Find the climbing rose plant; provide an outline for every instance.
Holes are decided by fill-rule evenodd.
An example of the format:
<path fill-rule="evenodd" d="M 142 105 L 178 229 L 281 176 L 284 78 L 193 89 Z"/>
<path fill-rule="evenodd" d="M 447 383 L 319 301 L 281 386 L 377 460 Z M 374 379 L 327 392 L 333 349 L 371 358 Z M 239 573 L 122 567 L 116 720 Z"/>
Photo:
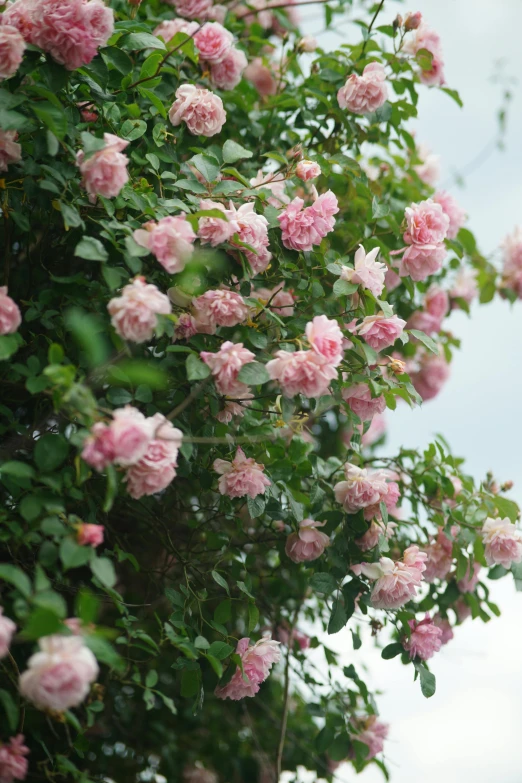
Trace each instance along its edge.
<path fill-rule="evenodd" d="M 17 0 L 4 5 L 0 18 L 0 179 L 3 286 L 0 290 L 1 451 L 0 572 L 0 780 L 102 781 L 161 780 L 184 783 L 268 783 L 303 767 L 330 781 L 343 761 L 359 772 L 372 763 L 386 771 L 387 724 L 351 652 L 373 642 L 361 630 L 369 627 L 390 666 L 406 665 L 426 698 L 434 695 L 438 653 L 470 618 L 488 621 L 499 612 L 484 580 L 511 574 L 522 585 L 522 538 L 516 526 L 520 510 L 505 495 L 511 484 L 471 478 L 442 437 L 423 448 L 382 451 L 387 419 L 399 405 L 417 406 L 442 391 L 458 341 L 443 325 L 449 310 L 491 300 L 497 289 L 511 301 L 522 295 L 522 236 L 519 229 L 505 240 L 501 273 L 480 253 L 454 195 L 437 189 L 438 159 L 413 137 L 419 92 L 438 88 L 460 104 L 458 93 L 446 86 L 441 40 L 419 13 L 389 19 L 384 3 L 331 2 L 322 9 L 327 29 L 348 13 L 359 26 L 337 51 L 327 52 L 298 30 L 298 2 L 212 4 L 211 0 Z M 331 649 L 336 633 L 342 640 L 342 656 Z"/>

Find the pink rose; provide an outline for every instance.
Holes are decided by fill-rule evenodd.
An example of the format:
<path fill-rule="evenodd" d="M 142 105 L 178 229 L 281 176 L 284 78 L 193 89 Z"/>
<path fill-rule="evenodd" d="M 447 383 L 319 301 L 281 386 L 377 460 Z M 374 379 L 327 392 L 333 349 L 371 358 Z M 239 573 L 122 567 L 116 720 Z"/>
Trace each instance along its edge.
<path fill-rule="evenodd" d="M 376 715 L 372 715 L 363 721 L 353 717 L 350 722 L 357 728 L 360 729 L 359 733 L 352 735 L 354 739 L 367 745 L 368 749 L 366 756 L 367 761 L 373 758 L 378 754 L 382 752 L 384 748 L 384 741 L 387 737 L 389 729 L 388 724 L 380 723 Z M 349 757 L 354 757 L 354 752 L 350 750 Z"/>
<path fill-rule="evenodd" d="M 432 199 L 441 206 L 449 221 L 449 225 L 446 236 L 450 239 L 455 239 L 460 229 L 465 223 L 467 216 L 465 210 L 463 210 L 453 196 L 445 191 L 437 191 Z"/>
<path fill-rule="evenodd" d="M 379 502 L 367 506 L 363 509 L 363 513 L 365 520 L 369 521 L 374 518 L 380 520 L 382 519 L 382 515 L 380 505 L 382 502 L 386 506 L 388 513 L 393 513 L 398 514 L 399 510 L 396 506 L 401 493 L 397 483 L 393 481 L 387 481 L 385 488 L 380 495 Z M 382 474 L 386 479 L 388 471 L 381 471 L 381 476 Z"/>
<path fill-rule="evenodd" d="M 453 630 L 450 623 L 448 619 L 444 618 L 439 614 L 437 612 L 433 619 L 434 624 L 441 630 L 441 638 L 440 636 L 441 645 L 445 645 L 454 638 Z"/>
<path fill-rule="evenodd" d="M 384 104 L 388 96 L 385 70 L 382 64 L 377 62 L 372 62 L 365 67 L 361 76 L 355 73 L 351 74 L 344 85 L 337 93 L 338 102 L 340 107 L 357 114 L 368 114 L 374 112 Z"/>
<path fill-rule="evenodd" d="M 342 361 L 343 355 L 343 335 L 336 320 L 329 319 L 324 315 L 318 315 L 313 318 L 311 322 L 307 323 L 305 332 L 309 343 L 312 349 L 329 364 L 336 366 Z"/>
<path fill-rule="evenodd" d="M 382 414 L 386 407 L 386 402 L 383 394 L 372 399 L 370 387 L 365 383 L 359 383 L 347 388 L 343 388 L 341 392 L 343 398 L 348 404 L 351 410 L 363 421 L 369 421 L 377 414 Z"/>
<path fill-rule="evenodd" d="M 314 350 L 290 352 L 280 350 L 275 353 L 275 358 L 266 364 L 266 368 L 272 379 L 278 381 L 285 396 L 290 398 L 300 393 L 309 398 L 316 398 L 329 394 L 329 385 L 332 380 L 338 377 L 338 372 L 334 366 L 325 362 L 321 356 Z"/>
<path fill-rule="evenodd" d="M 335 223 L 333 216 L 339 211 L 336 197 L 330 190 L 318 197 L 311 206 L 304 208 L 304 201 L 298 197 L 294 198 L 278 217 L 282 232 L 282 242 L 285 247 L 299 251 L 311 251 L 314 245 L 319 245 L 324 237 L 333 230 Z"/>
<path fill-rule="evenodd" d="M 365 342 L 377 351 L 381 351 L 385 348 L 392 346 L 398 338 L 403 332 L 406 322 L 395 315 L 387 318 L 381 310 L 377 315 L 365 317 L 362 322 L 357 328 L 358 335 L 364 338 Z"/>
<path fill-rule="evenodd" d="M 102 544 L 104 540 L 104 525 L 83 523 L 79 527 L 77 535 L 77 540 L 80 545 L 95 548 Z"/>
<path fill-rule="evenodd" d="M 27 664 L 28 668 L 21 675 L 19 685 L 21 695 L 41 710 L 52 710 L 56 712 L 63 712 L 82 703 L 88 695 L 91 685 L 96 679 L 99 669 L 95 658 L 90 649 L 85 646 L 81 636 L 68 636 L 52 635 L 43 637 L 38 640 L 40 651 L 30 657 Z"/>
<path fill-rule="evenodd" d="M 426 144 L 419 144 L 416 149 L 417 156 L 421 162 L 413 166 L 413 168 L 419 178 L 426 184 L 433 187 L 440 178 L 441 174 L 440 163 L 440 156 L 432 153 Z"/>
<path fill-rule="evenodd" d="M 501 245 L 503 252 L 503 259 L 502 282 L 503 287 L 510 288 L 516 293 L 519 298 L 522 298 L 522 230 L 518 225 L 514 230 L 512 234 L 507 236 L 503 241 Z M 0 148 L 0 161 L 1 159 L 1 146 Z"/>
<path fill-rule="evenodd" d="M 250 179 L 251 188 L 258 188 L 261 190 L 269 191 L 271 195 L 267 198 L 267 203 L 278 209 L 289 203 L 290 199 L 286 193 L 285 186 L 286 181 L 284 173 L 278 172 L 269 172 L 264 174 L 262 170 L 258 170 L 257 176 Z"/>
<path fill-rule="evenodd" d="M 410 655 L 412 659 L 417 657 L 423 660 L 427 660 L 433 656 L 435 652 L 439 651 L 442 645 L 442 637 L 443 633 L 441 628 L 435 624 L 427 612 L 425 618 L 421 621 L 410 620 L 408 623 L 411 630 L 411 634 L 409 638 L 405 638 L 402 643 L 404 648 Z"/>
<path fill-rule="evenodd" d="M 317 41 L 314 37 L 310 36 L 303 36 L 298 42 L 298 49 L 302 52 L 311 53 L 315 52 L 318 47 Z"/>
<path fill-rule="evenodd" d="M 245 410 L 251 403 L 250 399 L 247 399 L 254 395 L 247 393 L 240 402 L 236 402 L 233 400 L 226 399 L 224 402 L 224 407 L 216 415 L 216 419 L 222 423 L 227 424 L 231 422 L 234 417 L 240 418 L 244 416 Z"/>
<path fill-rule="evenodd" d="M 239 399 L 249 392 L 249 387 L 238 380 L 238 374 L 243 366 L 254 361 L 256 357 L 252 352 L 245 348 L 242 343 L 235 344 L 230 341 L 225 341 L 221 346 L 218 352 L 214 353 L 204 351 L 200 352 L 201 359 L 210 367 L 218 393 Z"/>
<path fill-rule="evenodd" d="M 462 299 L 469 305 L 477 297 L 479 290 L 477 280 L 477 270 L 466 267 L 462 267 L 458 270 L 449 293 L 451 298 L 452 302 L 452 307 L 459 307 L 458 303 L 452 300 Z"/>
<path fill-rule="evenodd" d="M 245 303 L 242 296 L 236 292 L 224 289 L 209 290 L 194 300 L 193 305 L 196 324 L 204 323 L 208 328 L 204 332 L 214 334 L 217 326 L 232 327 L 244 322 L 249 317 L 249 308 Z"/>
<path fill-rule="evenodd" d="M 199 218 L 198 231 L 198 237 L 202 244 L 209 244 L 214 247 L 229 241 L 239 229 L 238 223 L 234 218 L 234 211 L 225 208 L 221 203 L 213 201 L 209 199 L 202 199 L 200 202 L 200 211 L 204 211 L 217 210 L 223 213 L 224 218 L 210 217 L 203 217 Z"/>
<path fill-rule="evenodd" d="M 134 499 L 138 499 L 145 495 L 153 495 L 165 489 L 176 476 L 177 460 L 180 447 L 181 448 L 183 435 L 181 431 L 173 426 L 162 414 L 156 414 L 149 420 L 154 424 L 155 436 L 150 442 L 144 456 L 127 470 L 125 478 L 128 492 Z"/>
<path fill-rule="evenodd" d="M 253 251 L 243 247 L 238 248 L 243 253 L 255 274 L 263 272 L 267 267 L 272 257 L 272 255 L 268 249 L 269 242 L 268 233 L 268 222 L 265 217 L 256 213 L 252 203 L 243 204 L 237 210 L 230 201 L 230 208 L 233 218 L 236 222 L 238 227 L 238 236 L 241 241 L 253 248 Z M 230 244 L 235 244 L 232 240 Z"/>
<path fill-rule="evenodd" d="M 295 299 L 294 295 L 289 291 L 285 291 L 282 284 L 279 288 L 270 289 L 262 288 L 256 289 L 254 293 L 255 297 L 260 300 L 271 310 L 278 315 L 284 317 L 289 317 L 293 315 Z"/>
<path fill-rule="evenodd" d="M 242 50 L 231 47 L 220 61 L 216 63 L 212 63 L 210 69 L 210 79 L 213 84 L 220 89 L 225 90 L 232 90 L 238 85 L 248 64 L 247 58 L 245 54 Z"/>
<path fill-rule="evenodd" d="M 295 563 L 307 562 L 315 560 L 321 556 L 326 548 L 330 545 L 330 537 L 316 528 L 324 526 L 327 522 L 318 522 L 311 519 L 304 519 L 299 524 L 299 531 L 291 533 L 288 537 L 285 546 L 285 551 L 288 557 Z"/>
<path fill-rule="evenodd" d="M 236 454 L 231 462 L 220 459 L 216 459 L 213 464 L 213 469 L 221 476 L 218 484 L 220 494 L 233 498 L 246 496 L 253 498 L 260 494 L 264 494 L 266 487 L 270 486 L 271 482 L 264 474 L 264 464 L 256 463 L 253 458 L 247 458 L 242 449 L 238 446 Z"/>
<path fill-rule="evenodd" d="M 174 19 L 164 20 L 154 29 L 153 34 L 158 37 L 162 37 L 165 42 L 167 43 L 177 34 L 181 32 L 192 37 L 199 28 L 199 24 L 196 22 L 189 22 L 183 19 L 175 18 Z"/>
<path fill-rule="evenodd" d="M 195 318 L 191 315 L 187 313 L 182 313 L 179 317 L 174 330 L 173 342 L 180 340 L 187 340 L 198 333 L 198 325 Z"/>
<path fill-rule="evenodd" d="M 405 251 L 400 261 L 399 270 L 400 277 L 410 276 L 416 282 L 423 281 L 429 276 L 438 272 L 442 268 L 442 264 L 446 255 L 446 248 L 444 244 L 437 245 L 411 245 Z"/>
<path fill-rule="evenodd" d="M 121 152 L 128 146 L 129 142 L 109 133 L 104 134 L 105 147 L 87 156 L 84 151 L 78 151 L 76 157 L 76 163 L 82 175 L 82 186 L 89 194 L 91 202 L 95 202 L 96 196 L 100 195 L 106 198 L 113 198 L 119 195 L 122 189 L 129 179 L 127 168 L 129 158 Z"/>
<path fill-rule="evenodd" d="M 360 285 L 369 290 L 376 297 L 380 297 L 384 288 L 385 280 L 386 264 L 375 261 L 379 252 L 379 248 L 373 248 L 367 255 L 361 244 L 355 254 L 353 269 L 346 266 L 342 266 L 341 278 L 356 285 Z"/>
<path fill-rule="evenodd" d="M 254 58 L 248 65 L 244 72 L 244 77 L 251 82 L 261 96 L 275 95 L 277 91 L 278 82 L 274 76 L 273 71 L 262 63 L 261 58 Z"/>
<path fill-rule="evenodd" d="M 457 582 L 457 586 L 461 593 L 474 592 L 475 589 L 479 581 L 479 574 L 482 567 L 480 563 L 474 561 L 472 571 L 470 576 L 469 570 L 467 570 L 465 576 Z"/>
<path fill-rule="evenodd" d="M 320 176 L 322 172 L 320 166 L 315 162 L 308 160 L 301 160 L 296 167 L 296 176 L 303 181 L 307 181 L 311 180 Z"/>
<path fill-rule="evenodd" d="M 449 217 L 444 212 L 442 206 L 431 199 L 428 199 L 419 203 L 414 203 L 404 211 L 407 225 L 407 229 L 404 235 L 404 240 L 407 244 L 424 245 L 436 245 L 442 243 L 447 235 L 450 223 Z"/>
<path fill-rule="evenodd" d="M 426 550 L 427 557 L 424 578 L 429 583 L 433 582 L 437 579 L 442 580 L 446 578 L 452 566 L 452 551 L 453 543 L 444 532 L 443 528 L 439 527 L 436 539 L 430 543 Z"/>
<path fill-rule="evenodd" d="M 5 9 L 1 19 L 1 24 L 15 27 L 23 37 L 27 43 L 32 43 L 32 35 L 33 25 L 32 12 L 34 4 L 34 0 L 17 0 L 14 2 L 10 2 Z"/>
<path fill-rule="evenodd" d="M 392 536 L 397 524 L 393 522 L 388 522 L 387 526 L 380 520 L 372 519 L 371 523 L 369 528 L 363 536 L 355 540 L 356 545 L 363 551 L 371 550 L 377 546 L 382 535 L 387 540 Z"/>
<path fill-rule="evenodd" d="M 12 783 L 16 780 L 25 780 L 28 770 L 28 761 L 26 757 L 30 752 L 28 747 L 24 745 L 25 738 L 24 735 L 20 734 L 10 738 L 8 742 L 4 744 L 0 744 L 0 783 Z"/>
<path fill-rule="evenodd" d="M 418 371 L 410 373 L 412 383 L 417 391 L 424 401 L 434 398 L 440 391 L 448 379 L 450 374 L 450 368 L 443 355 L 438 355 L 430 354 L 423 357 Z"/>
<path fill-rule="evenodd" d="M 13 635 L 16 631 L 16 624 L 9 618 L 3 615 L 3 607 L 0 606 L 0 659 L 4 658 L 8 653 Z"/>
<path fill-rule="evenodd" d="M 148 249 L 169 274 L 175 274 L 183 270 L 193 251 L 193 246 L 196 236 L 190 224 L 186 219 L 186 215 L 182 214 L 177 216 L 169 216 L 161 218 L 158 222 L 150 221 L 144 224 L 144 228 L 135 230 L 133 234 L 134 239 L 139 245 Z"/>
<path fill-rule="evenodd" d="M 422 14 L 419 12 L 408 12 L 405 18 L 404 23 L 404 29 L 407 31 L 415 30 L 419 27 L 422 21 Z"/>
<path fill-rule="evenodd" d="M 17 163 L 21 161 L 21 145 L 16 142 L 18 135 L 16 131 L 5 131 L 0 129 L 0 171 L 7 171 L 9 165 L 13 163 Z"/>
<path fill-rule="evenodd" d="M 134 407 L 128 405 L 113 412 L 113 421 L 108 425 L 99 422 L 92 426 L 90 436 L 85 440 L 82 458 L 99 472 L 112 463 L 126 467 L 135 463 L 144 455 L 153 436 L 155 430 L 154 419 L 146 417 Z"/>
<path fill-rule="evenodd" d="M 415 55 L 422 49 L 429 51 L 432 55 L 432 59 L 431 66 L 426 69 L 421 69 L 420 75 L 420 79 L 423 83 L 431 85 L 443 85 L 445 80 L 443 70 L 444 64 L 442 58 L 442 49 L 439 35 L 429 27 L 423 20 L 415 29 L 415 35 L 409 40 L 408 40 L 403 48 L 404 52 Z"/>
<path fill-rule="evenodd" d="M 338 483 L 333 487 L 336 501 L 341 504 L 348 513 L 353 514 L 363 508 L 380 503 L 386 495 L 388 491 L 385 474 L 381 471 L 369 471 L 347 462 L 344 466 L 345 480 Z"/>
<path fill-rule="evenodd" d="M 69 70 L 74 70 L 90 63 L 97 53 L 99 48 L 105 45 L 114 31 L 114 18 L 112 9 L 108 8 L 102 0 L 69 0 L 65 3 L 61 0 L 41 0 L 31 5 L 31 37 L 30 42 L 51 55 L 58 63 L 63 65 Z"/>
<path fill-rule="evenodd" d="M 415 329 L 423 331 L 428 334 L 436 333 L 440 331 L 443 321 L 449 310 L 449 298 L 447 292 L 436 285 L 432 285 L 428 290 L 424 299 L 424 309 L 421 311 L 417 311 L 410 316 L 406 325 L 408 329 Z"/>
<path fill-rule="evenodd" d="M 176 99 L 169 112 L 169 119 L 175 127 L 185 121 L 188 131 L 194 135 L 202 135 L 208 137 L 214 136 L 220 132 L 226 120 L 226 115 L 221 98 L 207 89 L 199 88 L 192 84 L 183 84 L 176 90 Z"/>
<path fill-rule="evenodd" d="M 220 63 L 225 57 L 232 45 L 234 40 L 233 35 L 218 22 L 210 22 L 203 25 L 194 35 L 194 42 L 200 53 L 200 59 L 212 64 Z"/>
<path fill-rule="evenodd" d="M 108 305 L 108 311 L 111 316 L 111 322 L 116 331 L 123 339 L 138 343 L 142 343 L 151 340 L 158 322 L 157 315 L 161 313 L 165 315 L 171 313 L 171 306 L 168 297 L 160 292 L 155 285 L 146 283 L 145 278 L 137 277 L 122 289 L 121 296 L 111 299 Z"/>
<path fill-rule="evenodd" d="M 482 529 L 482 538 L 485 548 L 485 557 L 488 565 L 501 564 L 504 568 L 509 569 L 512 563 L 518 563 L 522 561 L 522 535 L 508 517 L 502 519 L 496 518 L 487 518 Z"/>
<path fill-rule="evenodd" d="M 0 81 L 9 78 L 15 74 L 21 64 L 26 46 L 24 38 L 16 28 L 6 24 L 0 25 Z"/>
<path fill-rule="evenodd" d="M 18 306 L 11 297 L 8 296 L 8 290 L 6 286 L 2 286 L 0 289 L 0 335 L 12 334 L 18 330 L 22 320 L 20 311 Z"/>
<path fill-rule="evenodd" d="M 386 557 L 381 557 L 378 563 L 363 563 L 357 566 L 351 566 L 355 574 L 362 574 L 375 581 L 370 600 L 373 608 L 390 609 L 395 609 L 400 607 L 415 596 L 423 578 L 424 564 L 426 557 L 416 546 L 411 546 L 405 550 L 403 561 L 394 561 Z"/>
<path fill-rule="evenodd" d="M 396 289 L 401 283 L 401 279 L 399 275 L 390 267 L 388 267 L 385 274 L 385 285 L 388 293 Z"/>
<path fill-rule="evenodd" d="M 310 637 L 304 633 L 295 628 L 291 630 L 285 625 L 280 625 L 276 631 L 277 638 L 283 645 L 292 649 L 297 645 L 302 652 L 310 647 Z"/>
<path fill-rule="evenodd" d="M 165 0 L 169 5 L 173 5 L 180 16 L 190 19 L 204 19 L 209 16 L 212 8 L 212 0 Z"/>
<path fill-rule="evenodd" d="M 241 659 L 243 671 L 237 666 L 233 677 L 226 685 L 216 688 L 215 695 L 221 699 L 239 700 L 246 697 L 253 697 L 258 693 L 261 683 L 267 679 L 273 664 L 279 662 L 280 658 L 279 642 L 264 637 L 252 646 L 249 638 L 244 638 L 239 641 L 236 650 Z"/>

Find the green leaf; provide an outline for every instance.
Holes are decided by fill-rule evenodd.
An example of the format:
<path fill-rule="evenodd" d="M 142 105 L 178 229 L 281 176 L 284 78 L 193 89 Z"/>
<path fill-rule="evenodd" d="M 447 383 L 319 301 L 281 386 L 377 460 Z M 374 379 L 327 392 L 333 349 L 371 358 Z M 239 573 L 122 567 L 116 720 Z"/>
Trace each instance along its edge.
<path fill-rule="evenodd" d="M 94 557 L 91 561 L 90 566 L 93 574 L 105 587 L 112 588 L 116 582 L 116 575 L 113 563 L 109 558 L 103 557 Z"/>
<path fill-rule="evenodd" d="M 229 594 L 229 587 L 227 582 L 217 571 L 213 570 L 211 574 L 215 582 L 226 590 L 227 594 Z"/>
<path fill-rule="evenodd" d="M 388 645 L 383 649 L 381 653 L 381 657 L 386 660 L 391 659 L 404 652 L 404 648 L 402 644 L 396 642 Z"/>
<path fill-rule="evenodd" d="M 154 688 L 158 681 L 158 674 L 156 670 L 151 670 L 147 673 L 146 677 L 145 682 L 146 687 L 150 688 Z"/>
<path fill-rule="evenodd" d="M 247 507 L 249 515 L 253 518 L 256 518 L 262 515 L 265 509 L 266 502 L 263 495 L 259 495 L 254 498 L 248 497 L 247 500 Z"/>
<path fill-rule="evenodd" d="M 213 656 L 219 660 L 223 660 L 234 652 L 234 647 L 224 642 L 220 641 L 215 641 L 209 646 L 208 653 Z"/>
<path fill-rule="evenodd" d="M 18 724 L 19 716 L 19 708 L 12 696 L 8 691 L 2 689 L 0 692 L 0 704 L 2 705 L 4 713 L 6 717 L 7 724 L 11 732 L 15 732 Z"/>
<path fill-rule="evenodd" d="M 230 599 L 226 599 L 216 606 L 214 613 L 214 620 L 221 625 L 227 623 L 231 618 L 231 612 L 232 604 Z"/>
<path fill-rule="evenodd" d="M 258 625 L 260 614 L 255 604 L 249 602 L 248 609 L 248 620 L 247 633 L 250 634 L 256 627 Z"/>
<path fill-rule="evenodd" d="M 63 436 L 56 434 L 44 434 L 37 442 L 34 451 L 34 459 L 40 471 L 45 472 L 50 472 L 55 470 L 63 463 L 67 456 L 69 448 L 69 444 Z"/>
<path fill-rule="evenodd" d="M 244 582 L 240 580 L 237 580 L 236 583 L 238 588 L 250 598 L 255 601 L 254 597 Z"/>
<path fill-rule="evenodd" d="M 75 256 L 88 260 L 107 261 L 108 259 L 108 254 L 101 241 L 93 237 L 88 236 L 84 236 L 76 246 L 74 253 Z"/>
<path fill-rule="evenodd" d="M 64 537 L 60 544 L 60 558 L 65 570 L 66 570 L 83 566 L 87 564 L 91 558 L 93 550 L 87 546 L 82 546 L 75 541 L 72 537 Z"/>
<path fill-rule="evenodd" d="M 421 692 L 427 698 L 433 696 L 436 690 L 436 680 L 435 675 L 428 670 L 423 664 L 416 662 L 414 664 L 415 668 L 419 674 L 420 678 Z"/>
<path fill-rule="evenodd" d="M 199 171 L 208 183 L 216 181 L 219 175 L 220 169 L 219 163 L 215 158 L 208 155 L 198 154 L 191 158 L 189 162 Z"/>
<path fill-rule="evenodd" d="M 31 108 L 34 113 L 58 139 L 63 139 L 67 131 L 67 119 L 63 108 L 48 101 L 32 101 Z"/>
<path fill-rule="evenodd" d="M 54 591 L 50 590 L 46 590 L 36 594 L 33 599 L 33 604 L 55 614 L 58 618 L 63 619 L 67 616 L 67 605 L 63 597 Z"/>
<path fill-rule="evenodd" d="M 189 381 L 196 380 L 201 380 L 207 378 L 210 374 L 210 369 L 199 357 L 194 354 L 190 354 L 186 360 L 186 367 L 187 377 Z"/>
<path fill-rule="evenodd" d="M 346 625 L 348 618 L 344 606 L 341 601 L 335 599 L 333 606 L 328 626 L 328 634 L 333 634 L 337 633 Z"/>
<path fill-rule="evenodd" d="M 163 59 L 164 55 L 159 51 L 155 51 L 146 58 L 141 67 L 139 77 L 140 80 L 147 79 L 156 75 L 160 64 Z"/>
<path fill-rule="evenodd" d="M 463 103 L 458 92 L 456 90 L 444 87 L 441 87 L 442 91 L 452 98 L 457 104 L 458 106 L 462 108 L 463 107 Z"/>
<path fill-rule="evenodd" d="M 313 575 L 310 580 L 310 585 L 315 592 L 322 593 L 326 595 L 330 594 L 337 589 L 337 582 L 331 574 L 326 572 L 318 572 Z"/>
<path fill-rule="evenodd" d="M 23 638 L 28 639 L 37 639 L 43 636 L 50 635 L 58 632 L 63 629 L 63 625 L 60 619 L 55 612 L 48 609 L 37 607 L 30 615 L 24 626 L 22 633 Z"/>
<path fill-rule="evenodd" d="M 254 154 L 240 145 L 236 142 L 230 139 L 225 142 L 223 149 L 223 159 L 225 164 L 230 164 L 242 159 L 250 159 Z"/>
<path fill-rule="evenodd" d="M 132 51 L 144 49 L 155 49 L 165 51 L 166 49 L 164 42 L 154 35 L 147 33 L 140 32 L 136 33 L 132 33 L 123 37 L 118 43 L 122 48 L 128 51 Z"/>
<path fill-rule="evenodd" d="M 436 342 L 430 337 L 422 331 L 414 329 L 409 330 L 409 332 L 412 336 L 419 340 L 428 350 L 436 354 L 440 353 L 439 352 L 439 348 Z"/>
<path fill-rule="evenodd" d="M 342 279 L 335 280 L 333 287 L 333 292 L 335 296 L 349 295 L 353 294 L 358 288 L 358 286 L 347 281 Z"/>
<path fill-rule="evenodd" d="M 493 501 L 499 513 L 503 517 L 508 517 L 512 523 L 515 523 L 518 518 L 520 513 L 518 505 L 513 501 L 505 497 L 495 496 Z"/>
<path fill-rule="evenodd" d="M 328 750 L 328 756 L 334 761 L 342 761 L 346 759 L 351 747 L 351 742 L 347 733 L 344 731 L 337 735 Z"/>
<path fill-rule="evenodd" d="M 333 728 L 327 725 L 325 725 L 318 734 L 315 739 L 315 748 L 319 753 L 323 753 L 327 751 L 331 745 L 334 740 L 335 736 L 335 732 Z"/>
<path fill-rule="evenodd" d="M 242 367 L 237 377 L 240 382 L 250 385 L 262 385 L 270 380 L 270 375 L 263 364 L 256 362 L 250 362 Z"/>
<path fill-rule="evenodd" d="M 30 479 L 35 476 L 35 472 L 31 465 L 17 461 L 7 461 L 0 466 L 0 473 L 13 477 L 13 478 Z"/>
<path fill-rule="evenodd" d="M 28 576 L 19 568 L 11 564 L 0 564 L 0 579 L 7 582 L 15 587 L 24 597 L 28 598 L 31 594 L 31 582 Z"/>
<path fill-rule="evenodd" d="M 139 86 L 139 91 L 143 96 L 149 100 L 156 109 L 162 118 L 167 119 L 167 111 L 162 101 L 153 91 L 142 86 Z"/>
<path fill-rule="evenodd" d="M 372 201 L 372 217 L 375 219 L 379 219 L 386 216 L 390 213 L 390 209 L 389 205 L 379 201 L 375 195 Z"/>
<path fill-rule="evenodd" d="M 119 135 L 129 141 L 133 141 L 139 138 L 145 134 L 147 130 L 147 124 L 145 121 L 137 119 L 129 119 L 124 122 L 119 131 Z"/>
<path fill-rule="evenodd" d="M 128 55 L 118 47 L 106 47 L 99 50 L 99 52 L 106 63 L 109 63 L 124 76 L 131 72 L 133 67 L 132 61 Z"/>
<path fill-rule="evenodd" d="M 223 666 L 219 660 L 210 654 L 206 654 L 206 658 L 212 667 L 218 678 L 221 679 L 223 672 Z"/>
<path fill-rule="evenodd" d="M 198 693 L 199 689 L 201 674 L 199 668 L 196 670 L 184 670 L 181 679 L 181 696 L 185 698 L 189 698 L 194 696 Z"/>
<path fill-rule="evenodd" d="M 0 362 L 9 359 L 13 355 L 14 355 L 22 343 L 21 337 L 17 334 L 6 335 L 0 336 Z"/>

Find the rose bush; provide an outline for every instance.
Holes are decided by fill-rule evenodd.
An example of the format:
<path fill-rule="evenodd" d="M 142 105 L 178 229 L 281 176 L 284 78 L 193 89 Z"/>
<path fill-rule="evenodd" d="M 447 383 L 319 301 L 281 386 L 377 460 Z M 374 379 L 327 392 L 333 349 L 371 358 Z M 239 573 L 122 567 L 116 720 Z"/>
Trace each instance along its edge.
<path fill-rule="evenodd" d="M 522 539 L 509 482 L 473 479 L 441 438 L 423 448 L 383 456 L 384 410 L 428 401 L 443 390 L 458 341 L 444 326 L 449 310 L 491 300 L 497 289 L 510 301 L 522 296 L 522 234 L 517 229 L 504 241 L 501 272 L 479 252 L 454 194 L 436 190 L 439 160 L 413 138 L 419 91 L 436 87 L 460 104 L 458 93 L 446 86 L 441 40 L 419 13 L 390 19 L 381 4 L 343 2 L 324 5 L 327 28 L 350 7 L 364 35 L 330 53 L 299 31 L 296 4 L 260 0 L 216 6 L 209 0 L 14 0 L 0 12 L 0 239 L 4 253 L 0 311 L 1 432 L 0 461 L 0 780 L 151 780 L 267 783 L 302 766 L 329 780 L 343 760 L 357 772 L 372 762 L 384 771 L 388 727 L 359 672 L 331 650 L 328 635 L 343 633 L 355 649 L 370 642 L 361 629 L 369 624 L 385 659 L 400 658 L 427 697 L 434 695 L 437 656 L 470 617 L 487 621 L 499 613 L 484 579 L 511 575 L 522 586 Z"/>

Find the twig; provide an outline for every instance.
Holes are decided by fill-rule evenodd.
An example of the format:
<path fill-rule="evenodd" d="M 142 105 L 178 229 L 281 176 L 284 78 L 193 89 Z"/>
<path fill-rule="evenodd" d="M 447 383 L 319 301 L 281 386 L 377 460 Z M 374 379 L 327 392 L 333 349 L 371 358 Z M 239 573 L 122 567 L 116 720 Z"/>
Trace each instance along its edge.
<path fill-rule="evenodd" d="M 384 0 L 382 0 L 377 8 L 368 28 L 367 32 L 367 36 L 363 44 L 360 57 L 364 56 L 366 46 L 369 39 L 374 24 L 378 16 L 382 9 L 384 4 Z"/>
<path fill-rule="evenodd" d="M 173 420 L 199 395 L 205 386 L 209 381 L 211 376 L 209 376 L 194 387 L 190 393 L 187 398 L 168 414 L 166 418 L 169 420 Z"/>

